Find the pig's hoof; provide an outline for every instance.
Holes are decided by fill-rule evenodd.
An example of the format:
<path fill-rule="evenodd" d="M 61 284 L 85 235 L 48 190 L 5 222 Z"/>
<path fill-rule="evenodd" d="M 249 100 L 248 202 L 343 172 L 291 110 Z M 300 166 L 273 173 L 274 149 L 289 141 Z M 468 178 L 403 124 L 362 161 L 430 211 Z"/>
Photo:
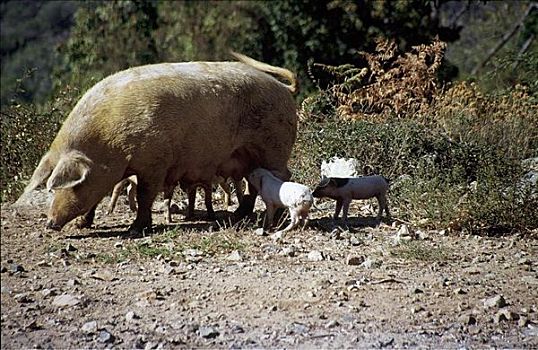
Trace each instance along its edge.
<path fill-rule="evenodd" d="M 89 228 L 91 227 L 92 223 L 93 222 L 83 219 L 81 219 L 76 223 L 76 227 L 80 229 Z"/>
<path fill-rule="evenodd" d="M 50 229 L 57 231 L 59 231 L 63 228 L 61 226 L 56 224 L 51 220 L 49 220 L 46 225 L 47 228 Z"/>

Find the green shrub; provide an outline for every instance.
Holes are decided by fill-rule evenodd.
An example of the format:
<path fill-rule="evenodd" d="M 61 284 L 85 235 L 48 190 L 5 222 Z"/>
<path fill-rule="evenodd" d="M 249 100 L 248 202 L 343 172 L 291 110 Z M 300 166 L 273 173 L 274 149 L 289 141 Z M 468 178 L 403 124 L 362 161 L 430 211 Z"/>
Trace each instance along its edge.
<path fill-rule="evenodd" d="M 2 136 L 1 159 L 2 166 L 0 171 L 1 191 L 1 198 L 2 202 L 14 200 L 21 194 L 27 180 L 31 175 L 41 158 L 47 150 L 65 118 L 74 104 L 74 97 L 79 93 L 75 90 L 64 90 L 50 103 L 44 106 L 13 104 L 6 107 L 1 111 L 0 131 Z"/>

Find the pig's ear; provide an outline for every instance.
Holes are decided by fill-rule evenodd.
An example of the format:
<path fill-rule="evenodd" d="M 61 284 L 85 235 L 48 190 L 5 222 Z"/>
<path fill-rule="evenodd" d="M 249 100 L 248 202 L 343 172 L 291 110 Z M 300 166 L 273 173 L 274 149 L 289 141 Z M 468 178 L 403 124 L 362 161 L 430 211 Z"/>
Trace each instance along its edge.
<path fill-rule="evenodd" d="M 80 152 L 76 151 L 71 152 L 62 156 L 53 171 L 47 182 L 47 188 L 49 191 L 53 189 L 60 189 L 71 188 L 83 182 L 89 174 L 92 163 L 90 159 Z"/>
<path fill-rule="evenodd" d="M 34 190 L 46 181 L 51 174 L 56 164 L 55 163 L 52 158 L 53 158 L 52 154 L 49 152 L 44 155 L 34 172 L 28 184 L 25 189 L 24 193 L 30 192 Z"/>

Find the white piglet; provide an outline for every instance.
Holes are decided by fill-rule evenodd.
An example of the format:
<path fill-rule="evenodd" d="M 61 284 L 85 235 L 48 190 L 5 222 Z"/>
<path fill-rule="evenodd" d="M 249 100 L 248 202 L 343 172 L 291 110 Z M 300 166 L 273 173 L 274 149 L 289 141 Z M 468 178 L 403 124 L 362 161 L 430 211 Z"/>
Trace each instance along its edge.
<path fill-rule="evenodd" d="M 390 216 L 387 201 L 387 193 L 389 186 L 387 179 L 379 175 L 373 175 L 371 176 L 336 178 L 338 177 L 323 178 L 313 192 L 314 197 L 319 198 L 328 197 L 337 201 L 335 210 L 334 219 L 338 219 L 339 214 L 343 207 L 343 221 L 347 220 L 349 206 L 352 200 L 357 199 L 367 199 L 375 197 L 377 198 L 379 206 L 378 218 L 380 219 L 384 210 L 389 218 Z"/>
<path fill-rule="evenodd" d="M 267 211 L 267 226 L 270 228 L 273 224 L 274 215 L 277 208 L 288 208 L 290 215 L 290 224 L 282 230 L 275 233 L 276 238 L 282 237 L 282 233 L 290 230 L 296 227 L 302 218 L 304 223 L 303 227 L 307 225 L 309 212 L 313 202 L 313 197 L 311 191 L 307 186 L 293 182 L 285 182 L 279 179 L 268 170 L 262 168 L 258 168 L 249 174 L 248 180 L 252 186 L 256 189 L 265 203 Z"/>

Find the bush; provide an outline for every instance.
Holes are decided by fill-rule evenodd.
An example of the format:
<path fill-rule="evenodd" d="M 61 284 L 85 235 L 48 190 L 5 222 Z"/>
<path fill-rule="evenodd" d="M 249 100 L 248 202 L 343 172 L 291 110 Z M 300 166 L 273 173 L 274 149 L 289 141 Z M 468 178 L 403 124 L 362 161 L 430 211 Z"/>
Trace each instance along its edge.
<path fill-rule="evenodd" d="M 0 129 L 2 137 L 1 160 L 2 165 L 0 173 L 1 189 L 1 198 L 2 202 L 16 199 L 21 193 L 25 184 L 25 180 L 29 178 L 44 153 L 48 150 L 49 146 L 74 103 L 74 96 L 78 95 L 76 91 L 64 90 L 48 105 L 40 107 L 33 105 L 12 104 L 1 111 Z"/>
<path fill-rule="evenodd" d="M 335 156 L 356 158 L 365 169 L 372 169 L 392 180 L 390 203 L 396 217 L 421 227 L 483 233 L 534 231 L 538 226 L 538 216 L 534 214 L 538 203 L 536 185 L 524 185 L 521 178 L 532 169 L 524 164 L 525 159 L 538 157 L 538 124 L 535 120 L 537 109 L 537 98 L 520 85 L 501 93 L 489 94 L 481 92 L 477 85 L 463 82 L 445 90 L 437 90 L 434 75 L 424 74 L 427 60 L 421 63 L 411 57 L 428 57 L 433 47 L 424 46 L 416 48 L 412 55 L 406 54 L 407 60 L 392 59 L 388 66 L 383 64 L 390 55 L 370 55 L 366 72 L 351 65 L 330 68 L 332 72 L 337 72 L 333 85 L 304 101 L 300 112 L 301 122 L 297 143 L 290 165 L 297 180 L 314 186 L 319 178 L 321 162 Z M 395 90 L 406 90 L 405 94 L 416 97 L 402 109 L 395 106 L 401 100 L 392 97 Z M 368 73 L 376 66 L 390 68 L 377 75 Z M 369 77 L 369 85 L 356 79 L 357 75 Z M 373 103 L 361 103 L 365 96 L 374 96 Z M 403 72 L 403 76 L 414 77 L 406 83 L 402 76 L 389 72 Z M 416 86 L 431 86 L 430 90 L 416 90 Z M 372 113 L 371 106 L 375 106 L 376 113 Z"/>

